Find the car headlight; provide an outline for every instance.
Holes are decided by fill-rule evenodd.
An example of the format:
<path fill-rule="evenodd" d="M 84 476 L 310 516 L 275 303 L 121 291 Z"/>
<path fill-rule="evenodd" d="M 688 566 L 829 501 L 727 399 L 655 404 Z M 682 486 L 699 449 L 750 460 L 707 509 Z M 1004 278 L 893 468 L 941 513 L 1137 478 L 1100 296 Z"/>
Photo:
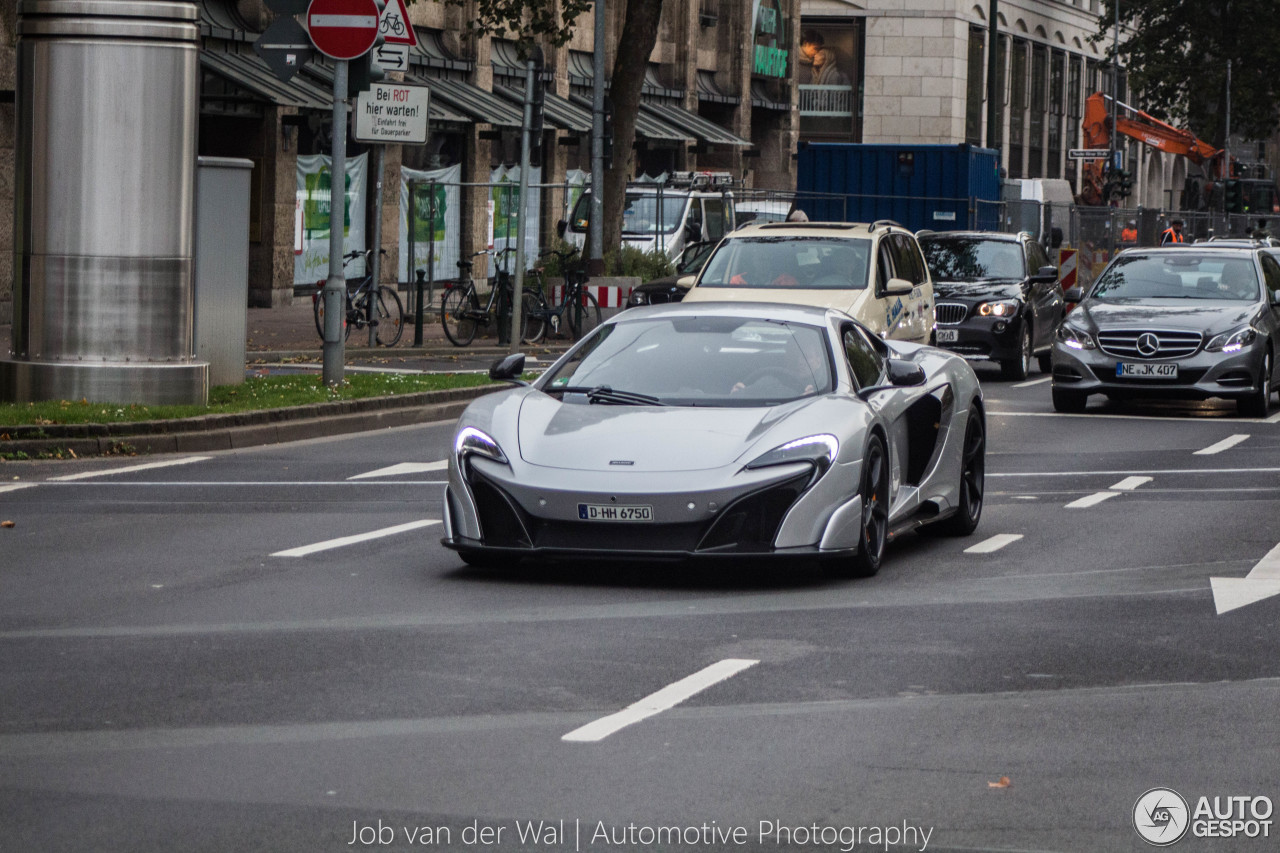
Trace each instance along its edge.
<path fill-rule="evenodd" d="M 776 447 L 760 456 L 745 466 L 746 470 L 751 470 L 798 462 L 809 462 L 815 466 L 814 480 L 821 476 L 831 465 L 838 454 L 839 442 L 835 436 L 828 434 L 819 434 L 798 439 Z"/>
<path fill-rule="evenodd" d="M 629 303 L 633 306 L 644 305 L 649 303 L 648 294 L 641 291 L 632 291 L 629 298 Z"/>
<path fill-rule="evenodd" d="M 507 458 L 495 440 L 482 431 L 473 427 L 467 427 L 458 432 L 455 438 L 455 455 L 460 471 L 464 468 L 465 458 L 471 455 L 479 455 L 503 464 L 508 464 Z"/>
<path fill-rule="evenodd" d="M 1089 333 L 1065 323 L 1058 327 L 1055 334 L 1057 340 L 1069 348 L 1080 350 L 1091 350 L 1096 348 L 1096 344 Z"/>
<path fill-rule="evenodd" d="M 979 316 L 1011 317 L 1018 313 L 1021 304 L 1016 300 L 1002 300 L 1000 301 L 984 302 L 978 305 L 976 310 Z"/>
<path fill-rule="evenodd" d="M 1237 352 L 1253 342 L 1257 338 L 1258 332 L 1251 326 L 1247 326 L 1215 336 L 1204 348 L 1208 351 L 1221 351 L 1225 353 L 1232 353 Z"/>

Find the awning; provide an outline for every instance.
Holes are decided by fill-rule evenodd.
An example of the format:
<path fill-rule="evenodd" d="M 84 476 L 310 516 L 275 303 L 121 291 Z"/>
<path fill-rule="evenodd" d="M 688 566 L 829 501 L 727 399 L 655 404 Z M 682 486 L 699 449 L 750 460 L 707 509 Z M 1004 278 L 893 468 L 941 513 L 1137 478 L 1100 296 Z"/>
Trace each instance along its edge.
<path fill-rule="evenodd" d="M 696 89 L 699 100 L 715 103 L 738 105 L 742 100 L 737 96 L 729 95 L 722 91 L 715 81 L 714 72 L 706 70 L 698 70 L 696 74 Z"/>
<path fill-rule="evenodd" d="M 314 110 L 332 110 L 332 90 L 327 91 L 301 75 L 296 75 L 287 83 L 280 80 L 263 61 L 247 45 L 240 51 L 235 44 L 206 41 L 199 55 L 202 68 L 229 81 L 239 88 L 271 104 Z"/>
<path fill-rule="evenodd" d="M 461 113 L 477 123 L 487 123 L 495 126 L 519 128 L 523 125 L 523 110 L 515 107 L 507 99 L 463 81 L 411 74 L 406 74 L 405 82 L 428 86 L 431 91 L 431 99 L 433 106 L 438 98 L 444 106 L 457 113 Z"/>
<path fill-rule="evenodd" d="M 410 48 L 410 67 L 412 71 L 416 65 L 445 70 L 471 72 L 474 62 L 454 57 L 444 46 L 442 35 L 439 31 L 415 27 L 418 44 L 417 49 Z"/>
<path fill-rule="evenodd" d="M 718 145 L 750 147 L 753 143 L 739 137 L 708 119 L 683 108 L 667 104 L 646 103 L 642 102 L 640 106 L 641 112 L 655 115 L 662 120 L 689 133 L 701 142 Z"/>
<path fill-rule="evenodd" d="M 753 80 L 751 84 L 751 103 L 753 107 L 785 112 L 790 110 L 790 105 L 785 102 L 776 100 L 769 92 L 764 83 L 758 80 Z"/>
<path fill-rule="evenodd" d="M 544 99 L 544 113 L 546 122 L 556 128 L 579 134 L 590 133 L 592 126 L 592 113 L 590 108 L 581 107 L 564 98 L 548 92 Z M 523 109 L 524 96 L 522 91 L 495 84 L 494 91 Z"/>
<path fill-rule="evenodd" d="M 695 136 L 665 121 L 654 114 L 642 109 L 636 115 L 636 131 L 637 135 L 651 141 L 672 142 L 683 144 L 691 144 L 697 141 Z M 590 111 L 591 107 L 590 101 L 579 95 L 574 95 L 569 99 L 573 104 Z"/>

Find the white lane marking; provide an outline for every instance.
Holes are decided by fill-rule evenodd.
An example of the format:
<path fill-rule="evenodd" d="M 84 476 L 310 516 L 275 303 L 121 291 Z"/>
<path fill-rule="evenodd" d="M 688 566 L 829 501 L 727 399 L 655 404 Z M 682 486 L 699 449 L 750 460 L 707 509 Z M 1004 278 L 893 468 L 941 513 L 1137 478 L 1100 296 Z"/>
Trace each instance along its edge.
<path fill-rule="evenodd" d="M 142 464 L 108 470 L 96 471 L 90 471 L 50 478 L 50 482 L 65 482 L 134 472 L 189 464 L 208 460 L 213 457 L 201 456 L 176 459 Z"/>
<path fill-rule="evenodd" d="M 1116 491 L 1131 491 L 1147 483 L 1151 482 L 1153 478 L 1148 476 L 1129 476 L 1109 488 Z"/>
<path fill-rule="evenodd" d="M 999 550 L 1014 542 L 1023 538 L 1022 534 L 997 534 L 971 547 L 964 549 L 964 553 L 981 554 L 991 553 Z"/>
<path fill-rule="evenodd" d="M 229 486 L 238 488 L 249 487 L 297 487 L 342 486 L 365 487 L 373 486 L 446 485 L 448 480 L 408 480 L 391 483 L 363 481 L 183 481 L 137 481 L 115 482 L 85 482 L 63 483 L 45 481 L 45 485 L 66 486 L 88 486 L 114 488 L 119 487 L 187 487 L 208 488 L 220 486 Z"/>
<path fill-rule="evenodd" d="M 38 484 L 36 483 L 22 483 L 18 484 L 8 484 L 0 485 L 0 493 L 10 492 L 32 487 Z"/>
<path fill-rule="evenodd" d="M 987 413 L 988 418 L 995 417 L 1025 417 L 1099 419 L 1116 419 L 1134 422 L 1155 421 L 1214 423 L 1228 422 L 1238 424 L 1259 423 L 1270 423 L 1275 419 L 1242 418 L 1236 417 L 1233 410 L 1226 418 L 1220 417 L 1226 410 L 1214 410 L 1209 417 L 1188 415 L 1182 416 L 1167 416 L 1137 413 L 1131 414 L 1113 414 L 1101 412 L 1092 412 L 1081 414 L 1050 412 L 1037 412 L 999 411 L 992 410 Z M 1014 402 L 1012 401 L 995 401 L 999 402 Z"/>
<path fill-rule="evenodd" d="M 1211 588 L 1214 599 L 1216 612 L 1219 615 L 1276 595 L 1280 595 L 1280 545 L 1277 545 L 1258 562 L 1244 578 L 1230 578 L 1210 577 Z"/>
<path fill-rule="evenodd" d="M 1138 474 L 1171 475 L 1220 474 L 1249 473 L 1280 473 L 1280 467 L 1258 467 L 1256 468 L 1219 468 L 1185 469 L 1127 470 L 1042 471 L 996 473 L 988 472 L 984 476 L 988 478 L 1013 477 L 1037 477 L 1108 476 Z"/>
<path fill-rule="evenodd" d="M 444 470 L 448 468 L 448 462 L 443 460 L 426 463 L 418 463 L 406 462 L 350 477 L 349 480 L 353 480 L 369 478 L 394 476 Z"/>
<path fill-rule="evenodd" d="M 420 520 L 369 532 L 326 541 L 274 553 L 269 556 L 276 557 L 298 557 L 305 556 L 321 551 L 333 549 L 402 533 L 421 528 L 440 524 L 440 520 Z"/>
<path fill-rule="evenodd" d="M 1280 423 L 1280 412 L 1265 419 L 1263 422 L 1273 424 Z"/>
<path fill-rule="evenodd" d="M 1093 494 L 1073 501 L 1065 505 L 1065 508 L 1086 508 L 1094 506 L 1113 497 L 1117 496 L 1117 492 L 1108 491 Z"/>
<path fill-rule="evenodd" d="M 597 742 L 630 725 L 669 709 L 713 685 L 730 677 L 760 662 L 752 659 L 724 659 L 684 678 L 636 702 L 619 712 L 595 721 L 562 736 L 562 740 L 574 742 Z"/>
<path fill-rule="evenodd" d="M 1015 384 L 1010 387 L 1017 388 L 1023 388 L 1030 387 L 1046 383 L 1052 381 L 1052 375 Z"/>
<path fill-rule="evenodd" d="M 1214 444 L 1200 450 L 1195 451 L 1192 455 L 1214 455 L 1236 446 L 1249 438 L 1249 434 L 1235 434 Z"/>

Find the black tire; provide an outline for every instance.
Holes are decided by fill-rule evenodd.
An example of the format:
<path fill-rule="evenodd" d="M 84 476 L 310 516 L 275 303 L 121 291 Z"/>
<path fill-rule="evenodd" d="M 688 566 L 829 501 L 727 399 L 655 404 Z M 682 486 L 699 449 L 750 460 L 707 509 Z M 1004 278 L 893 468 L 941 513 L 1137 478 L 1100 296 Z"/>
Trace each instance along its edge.
<path fill-rule="evenodd" d="M 404 315 L 403 306 L 397 293 L 392 287 L 383 286 L 378 289 L 376 339 L 380 345 L 388 347 L 395 346 L 402 337 L 404 326 Z"/>
<path fill-rule="evenodd" d="M 1061 413 L 1084 413 L 1087 407 L 1088 394 L 1078 391 L 1059 387 L 1055 385 L 1051 393 L 1054 410 Z"/>
<path fill-rule="evenodd" d="M 547 322 L 545 312 L 547 307 L 545 299 L 539 291 L 527 290 L 522 294 L 522 342 L 529 344 L 535 344 L 542 340 L 545 334 Z M 536 317 L 533 312 L 537 312 Z"/>
<path fill-rule="evenodd" d="M 863 460 L 859 494 L 862 499 L 862 523 L 858 553 L 848 560 L 845 573 L 852 577 L 869 577 L 875 575 L 880 569 L 888 539 L 888 516 L 889 462 L 884 443 L 878 435 L 873 433 Z"/>
<path fill-rule="evenodd" d="M 1051 374 L 1052 370 L 1052 362 L 1051 355 L 1047 353 L 1045 354 L 1037 355 L 1037 364 L 1041 373 L 1047 374 Z"/>
<path fill-rule="evenodd" d="M 1018 381 L 1025 380 L 1029 374 L 1032 360 L 1032 331 L 1029 323 L 1024 322 L 1019 340 L 1019 355 L 1016 359 L 1001 361 L 1002 377 L 1007 380 Z"/>
<path fill-rule="evenodd" d="M 1270 416 L 1274 366 L 1272 354 L 1269 350 L 1265 353 L 1259 379 L 1259 389 L 1247 397 L 1239 399 L 1237 403 L 1238 414 L 1243 417 L 1264 418 Z"/>
<path fill-rule="evenodd" d="M 324 340 L 324 295 L 322 291 L 316 297 L 313 303 L 313 311 L 315 319 L 316 327 L 322 341 Z M 345 320 L 345 300 L 344 298 L 343 339 L 345 340 L 349 339 L 351 332 L 351 324 Z"/>
<path fill-rule="evenodd" d="M 581 295 L 584 301 L 579 310 L 577 306 L 571 305 L 567 306 L 565 312 L 566 320 L 575 341 L 579 340 L 592 332 L 602 322 L 600 309 L 595 296 L 585 289 Z"/>
<path fill-rule="evenodd" d="M 478 311 L 474 291 L 467 287 L 449 289 L 443 297 L 440 312 L 441 322 L 447 338 L 456 346 L 466 346 L 472 342 L 476 333 L 476 325 L 475 320 L 464 316 L 464 312 Z"/>
<path fill-rule="evenodd" d="M 982 413 L 975 407 L 971 407 L 969 414 L 962 449 L 962 459 L 959 488 L 959 505 L 956 513 L 938 524 L 940 532 L 952 536 L 969 536 L 977 528 L 983 508 L 985 489 L 985 427 Z"/>

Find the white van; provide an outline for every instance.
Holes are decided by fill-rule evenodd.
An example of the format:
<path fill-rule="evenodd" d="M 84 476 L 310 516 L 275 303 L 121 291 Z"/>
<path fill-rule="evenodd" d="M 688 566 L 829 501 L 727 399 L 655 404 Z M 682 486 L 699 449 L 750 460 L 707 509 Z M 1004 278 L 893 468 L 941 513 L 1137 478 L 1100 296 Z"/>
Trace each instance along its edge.
<path fill-rule="evenodd" d="M 791 222 L 750 223 L 727 235 L 703 267 L 684 301 L 756 301 L 813 305 L 838 309 L 854 317 L 882 337 L 928 344 L 934 325 L 934 296 L 931 276 L 914 234 L 897 224 L 883 221 L 871 224 Z"/>
<path fill-rule="evenodd" d="M 671 180 L 661 184 L 640 182 L 628 184 L 623 215 L 623 243 L 645 252 L 660 251 L 673 261 L 679 258 L 686 244 L 698 242 L 715 242 L 735 227 L 734 198 L 728 182 L 729 174 L 691 173 L 675 173 Z M 591 189 L 587 188 L 579 198 L 568 222 L 563 225 L 562 236 L 567 242 L 581 249 L 585 243 L 590 224 Z"/>

